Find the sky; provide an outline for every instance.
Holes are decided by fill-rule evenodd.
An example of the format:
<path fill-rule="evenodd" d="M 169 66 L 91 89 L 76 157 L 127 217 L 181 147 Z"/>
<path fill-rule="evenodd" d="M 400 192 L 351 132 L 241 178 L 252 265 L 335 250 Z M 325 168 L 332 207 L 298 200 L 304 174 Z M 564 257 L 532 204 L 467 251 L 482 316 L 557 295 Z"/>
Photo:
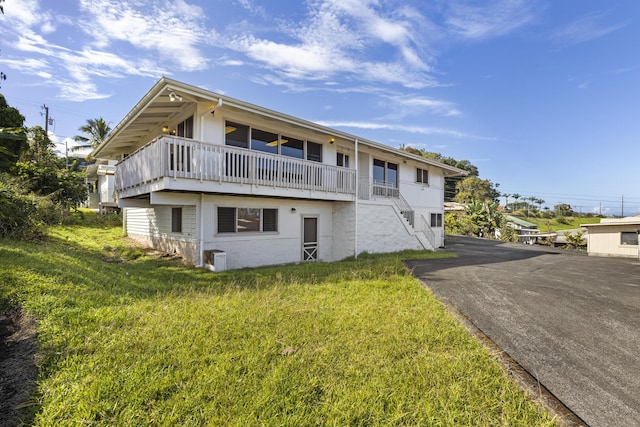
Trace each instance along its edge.
<path fill-rule="evenodd" d="M 0 70 L 9 77 L 1 83 L 0 93 L 26 117 L 26 126 L 45 126 L 45 106 L 49 109 L 50 135 L 64 153 L 87 120 L 102 117 L 114 128 L 160 77 L 164 76 L 398 148 L 402 144 L 470 162 L 479 168 L 480 176 L 498 185 L 499 192 L 543 199 L 548 207 L 565 202 L 581 213 L 640 215 L 640 2 L 636 0 L 466 0 L 277 0 L 58 0 L 6 0 L 0 20 Z"/>

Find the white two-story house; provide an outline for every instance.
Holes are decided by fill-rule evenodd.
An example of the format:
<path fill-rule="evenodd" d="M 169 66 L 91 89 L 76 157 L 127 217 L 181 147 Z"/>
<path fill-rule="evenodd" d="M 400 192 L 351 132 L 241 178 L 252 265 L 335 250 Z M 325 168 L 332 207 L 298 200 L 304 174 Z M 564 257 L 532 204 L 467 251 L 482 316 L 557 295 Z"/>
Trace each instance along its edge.
<path fill-rule="evenodd" d="M 92 153 L 95 158 L 116 159 L 115 188 L 127 235 L 158 250 L 179 254 L 193 264 L 218 270 L 319 260 L 334 261 L 366 252 L 375 253 L 412 249 L 433 249 L 443 245 L 443 204 L 444 176 L 465 175 L 465 171 L 343 132 L 166 78 L 161 78 Z"/>

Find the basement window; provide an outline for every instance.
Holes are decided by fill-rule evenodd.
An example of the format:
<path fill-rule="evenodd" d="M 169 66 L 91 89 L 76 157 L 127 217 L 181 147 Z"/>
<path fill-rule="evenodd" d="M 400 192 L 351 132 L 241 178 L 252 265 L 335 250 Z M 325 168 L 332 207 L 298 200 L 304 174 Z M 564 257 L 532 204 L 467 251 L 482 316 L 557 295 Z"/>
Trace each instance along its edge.
<path fill-rule="evenodd" d="M 217 207 L 217 233 L 237 233 L 252 232 L 256 233 L 263 232 L 278 232 L 278 209 L 254 208 L 243 208 Z"/>
<path fill-rule="evenodd" d="M 180 207 L 173 207 L 171 213 L 171 220 L 172 224 L 171 227 L 171 231 L 174 233 L 182 233 L 182 208 Z"/>

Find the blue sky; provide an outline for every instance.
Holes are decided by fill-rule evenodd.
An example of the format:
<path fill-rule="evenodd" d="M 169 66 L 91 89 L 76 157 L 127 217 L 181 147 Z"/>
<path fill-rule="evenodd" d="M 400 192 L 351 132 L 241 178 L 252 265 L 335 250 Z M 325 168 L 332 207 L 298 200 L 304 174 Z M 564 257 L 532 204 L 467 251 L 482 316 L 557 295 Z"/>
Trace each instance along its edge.
<path fill-rule="evenodd" d="M 102 117 L 115 126 L 162 75 L 393 146 L 403 144 L 470 161 L 479 167 L 481 177 L 500 184 L 499 191 L 541 198 L 550 206 L 564 202 L 583 212 L 619 213 L 623 205 L 625 215 L 640 214 L 640 1 L 541 0 L 458 1 L 454 0 L 310 0 L 306 1 L 210 0 L 83 0 L 77 1 L 5 0 L 1 26 L 0 70 L 9 75 L 0 92 L 27 117 L 27 126 L 44 125 L 42 104 L 50 108 L 52 138 L 63 147 L 65 138 L 74 137 L 87 119 Z"/>

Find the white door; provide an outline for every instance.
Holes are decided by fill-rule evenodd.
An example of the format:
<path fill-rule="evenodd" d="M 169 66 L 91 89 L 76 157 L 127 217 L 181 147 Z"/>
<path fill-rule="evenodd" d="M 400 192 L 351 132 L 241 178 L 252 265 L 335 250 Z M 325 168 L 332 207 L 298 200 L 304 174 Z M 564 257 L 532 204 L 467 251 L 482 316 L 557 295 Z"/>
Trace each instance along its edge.
<path fill-rule="evenodd" d="M 312 261 L 318 259 L 318 217 L 303 217 L 303 228 L 302 251 L 302 261 Z"/>

